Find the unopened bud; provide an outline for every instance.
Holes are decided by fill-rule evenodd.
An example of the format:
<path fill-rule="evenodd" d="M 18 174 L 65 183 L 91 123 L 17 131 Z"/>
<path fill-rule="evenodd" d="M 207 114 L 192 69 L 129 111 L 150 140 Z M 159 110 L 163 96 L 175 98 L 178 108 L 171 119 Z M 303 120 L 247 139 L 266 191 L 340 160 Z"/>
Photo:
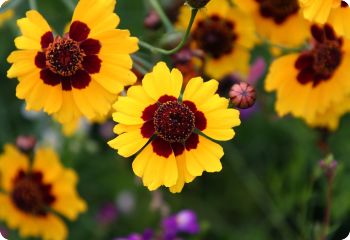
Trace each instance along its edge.
<path fill-rule="evenodd" d="M 144 21 L 144 25 L 146 28 L 155 30 L 159 28 L 161 25 L 161 23 L 159 15 L 153 10 L 149 12 Z"/>
<path fill-rule="evenodd" d="M 16 146 L 23 152 L 29 152 L 33 150 L 36 144 L 36 138 L 32 136 L 18 136 L 16 140 Z"/>
<path fill-rule="evenodd" d="M 231 89 L 229 93 L 229 96 L 231 100 L 235 107 L 242 109 L 246 109 L 251 107 L 255 104 L 256 98 L 256 92 L 254 87 L 249 84 L 245 82 L 239 82 L 241 83 L 234 84 Z"/>
<path fill-rule="evenodd" d="M 338 164 L 337 162 L 332 155 L 330 155 L 325 159 L 320 161 L 319 164 L 320 167 L 323 171 L 326 176 L 326 177 L 330 178 L 334 176 L 335 174 L 336 169 Z"/>
<path fill-rule="evenodd" d="M 187 0 L 187 4 L 193 8 L 198 9 L 202 8 L 206 6 L 210 0 Z"/>

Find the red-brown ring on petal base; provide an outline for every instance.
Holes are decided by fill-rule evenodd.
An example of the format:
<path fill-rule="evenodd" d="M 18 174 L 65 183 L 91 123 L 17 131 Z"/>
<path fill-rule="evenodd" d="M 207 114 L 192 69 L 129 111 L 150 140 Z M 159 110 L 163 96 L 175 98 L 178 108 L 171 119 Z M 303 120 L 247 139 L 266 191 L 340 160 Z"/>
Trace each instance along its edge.
<path fill-rule="evenodd" d="M 155 131 L 154 125 L 153 121 L 149 121 L 147 122 L 146 122 L 142 125 L 141 130 L 141 135 L 145 138 L 150 138 L 154 135 Z"/>
<path fill-rule="evenodd" d="M 75 21 L 71 24 L 69 32 L 69 37 L 74 40 L 78 42 L 81 42 L 87 39 L 90 32 L 90 28 L 84 23 L 79 21 Z"/>
<path fill-rule="evenodd" d="M 61 76 L 52 72 L 52 71 L 48 69 L 43 69 L 45 70 L 41 70 L 40 74 L 40 78 L 42 79 L 44 83 L 51 86 L 55 86 L 61 83 Z"/>
<path fill-rule="evenodd" d="M 159 137 L 156 137 L 152 142 L 151 144 L 154 152 L 159 156 L 166 158 L 168 158 L 173 152 L 173 151 L 169 142 L 166 141 Z"/>
<path fill-rule="evenodd" d="M 171 143 L 171 147 L 173 151 L 175 156 L 179 156 L 180 155 L 184 152 L 185 148 L 185 145 L 183 143 L 179 143 L 175 142 L 176 143 Z"/>
<path fill-rule="evenodd" d="M 54 37 L 52 32 L 50 31 L 48 32 L 46 32 L 41 38 L 41 45 L 42 49 L 45 49 L 54 41 Z"/>
<path fill-rule="evenodd" d="M 101 49 L 101 44 L 98 40 L 92 39 L 87 39 L 80 43 L 80 47 L 84 52 L 87 55 L 94 55 L 99 53 Z"/>
<path fill-rule="evenodd" d="M 100 72 L 101 66 L 102 61 L 101 61 L 97 55 L 88 55 L 90 56 L 85 56 L 82 63 L 84 70 L 85 70 L 90 74 L 95 74 Z"/>
<path fill-rule="evenodd" d="M 239 38 L 235 31 L 235 25 L 232 21 L 222 18 L 217 15 L 212 15 L 212 16 L 198 22 L 193 31 L 192 37 L 198 48 L 202 50 L 207 54 L 216 59 L 229 54 L 234 50 L 235 41 Z"/>
<path fill-rule="evenodd" d="M 38 52 L 35 58 L 35 64 L 38 68 L 42 69 L 46 68 L 46 58 L 45 53 L 41 52 Z"/>
<path fill-rule="evenodd" d="M 322 82 L 331 79 L 334 73 L 338 68 L 342 62 L 343 52 L 342 50 L 343 40 L 341 37 L 337 37 L 333 29 L 330 25 L 326 24 L 322 28 L 314 24 L 311 28 L 311 32 L 314 39 L 313 49 L 304 52 L 298 57 L 295 63 L 295 67 L 299 72 L 297 76 L 298 83 L 305 84 L 312 83 L 314 87 L 318 86 Z"/>
<path fill-rule="evenodd" d="M 199 143 L 199 135 L 194 133 L 192 134 L 191 134 L 189 138 L 187 140 L 185 144 L 186 150 L 189 151 L 195 149 L 197 149 L 197 147 Z"/>
<path fill-rule="evenodd" d="M 48 208 L 55 202 L 55 198 L 51 192 L 52 188 L 52 184 L 45 184 L 43 181 L 43 175 L 41 172 L 37 172 L 25 173 L 24 171 L 20 171 L 17 175 L 14 181 L 14 185 L 11 194 L 11 199 L 13 203 L 18 209 L 27 214 L 30 214 L 36 216 L 46 216 L 48 212 Z"/>
<path fill-rule="evenodd" d="M 207 121 L 203 112 L 197 110 L 197 108 L 196 106 L 193 102 L 186 100 L 182 102 L 184 104 L 188 107 L 189 107 L 191 111 L 195 114 L 195 126 L 198 130 L 203 131 L 205 128 L 206 130 L 207 122 Z"/>
<path fill-rule="evenodd" d="M 259 9 L 260 15 L 266 18 L 270 18 L 277 24 L 282 24 L 291 16 L 298 13 L 300 7 L 299 6 L 298 0 L 255 0 L 259 5 Z"/>

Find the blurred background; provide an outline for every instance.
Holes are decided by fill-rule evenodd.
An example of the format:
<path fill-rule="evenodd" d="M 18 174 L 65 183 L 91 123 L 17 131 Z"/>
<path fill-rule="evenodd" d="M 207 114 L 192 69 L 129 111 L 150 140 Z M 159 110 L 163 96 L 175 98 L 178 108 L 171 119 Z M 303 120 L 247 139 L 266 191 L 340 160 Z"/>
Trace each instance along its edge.
<path fill-rule="evenodd" d="M 331 234 L 328 239 L 336 240 L 345 238 L 350 230 L 350 140 L 350 116 L 345 116 L 336 132 L 326 133 L 321 129 L 311 129 L 300 120 L 288 117 L 281 119 L 277 117 L 274 111 L 274 96 L 263 91 L 263 83 L 267 68 L 272 58 L 266 45 L 258 45 L 254 50 L 251 62 L 260 64 L 259 74 L 255 75 L 258 95 L 255 107 L 242 115 L 242 124 L 236 130 L 236 137 L 231 141 L 224 143 L 225 155 L 222 160 L 223 166 L 222 172 L 214 174 L 205 174 L 186 186 L 180 194 L 170 194 L 166 188 L 155 192 L 149 192 L 134 175 L 131 168 L 132 159 L 123 159 L 105 143 L 114 137 L 112 130 L 114 124 L 111 120 L 100 124 L 83 123 L 76 133 L 69 137 L 63 135 L 60 126 L 44 113 L 24 112 L 24 102 L 16 98 L 15 93 L 17 81 L 6 78 L 6 72 L 10 65 L 6 61 L 7 56 L 15 49 L 13 39 L 19 34 L 15 19 L 22 18 L 29 7 L 28 1 L 23 1 L 14 10 L 13 16 L 5 21 L 0 20 L 0 60 L 0 144 L 1 152 L 5 143 L 14 143 L 19 135 L 31 135 L 37 137 L 39 144 L 52 146 L 58 151 L 65 166 L 74 168 L 79 176 L 78 191 L 87 202 L 89 209 L 75 222 L 67 222 L 70 232 L 69 239 L 114 239 L 120 237 L 127 237 L 132 233 L 143 233 L 145 229 L 151 229 L 157 233 L 164 231 L 164 219 L 186 209 L 196 214 L 199 227 L 195 234 L 183 234 L 176 236 L 180 239 L 237 239 L 241 240 L 300 239 L 316 239 L 321 229 L 326 203 L 327 180 L 319 164 L 325 156 L 324 149 L 329 147 L 338 164 L 334 181 L 332 210 L 331 215 Z M 133 35 L 150 42 L 161 43 L 164 31 L 162 27 L 151 30 L 144 23 L 150 9 L 147 0 L 118 0 L 116 11 L 121 19 L 121 28 L 128 28 Z M 66 3 L 75 5 L 75 0 L 37 0 L 37 8 L 45 17 L 57 33 L 61 33 L 73 14 Z M 163 57 L 141 50 L 140 55 L 152 64 Z M 0 223 L 0 229 L 6 231 L 9 239 L 20 239 L 15 231 L 7 229 L 5 224 Z M 164 7 L 172 5 L 174 0 L 161 1 Z M 170 57 L 167 61 L 172 64 Z"/>

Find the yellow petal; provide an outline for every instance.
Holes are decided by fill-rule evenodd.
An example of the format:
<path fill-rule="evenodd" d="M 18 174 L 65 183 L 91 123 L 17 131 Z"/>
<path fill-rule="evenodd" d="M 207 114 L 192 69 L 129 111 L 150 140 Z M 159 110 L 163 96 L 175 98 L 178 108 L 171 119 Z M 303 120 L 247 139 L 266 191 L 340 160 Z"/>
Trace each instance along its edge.
<path fill-rule="evenodd" d="M 144 138 L 141 133 L 140 129 L 124 133 L 120 135 L 116 138 L 115 139 L 108 142 L 109 146 L 117 150 L 118 150 L 118 154 L 124 157 L 129 157 L 136 153 L 137 152 L 147 143 L 148 139 L 149 138 Z"/>
<path fill-rule="evenodd" d="M 171 96 L 178 98 L 180 94 L 183 78 L 182 80 L 182 75 L 178 70 L 174 70 L 170 71 L 166 64 L 163 62 L 159 62 L 153 69 L 151 73 L 146 74 L 142 82 L 144 89 L 151 98 L 156 101 L 162 96 L 166 95 Z"/>

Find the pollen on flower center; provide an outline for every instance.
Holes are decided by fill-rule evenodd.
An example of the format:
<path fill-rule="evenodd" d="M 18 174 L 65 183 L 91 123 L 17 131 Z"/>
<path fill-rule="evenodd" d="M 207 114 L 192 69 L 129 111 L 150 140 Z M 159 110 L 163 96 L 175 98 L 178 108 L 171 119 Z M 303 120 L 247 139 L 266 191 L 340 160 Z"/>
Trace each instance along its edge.
<path fill-rule="evenodd" d="M 83 68 L 82 62 L 85 55 L 83 50 L 80 49 L 78 42 L 68 38 L 57 37 L 54 42 L 52 42 L 46 50 L 45 54 L 46 56 L 46 64 L 49 69 L 54 72 L 62 76 L 71 76 L 75 74 L 78 70 Z"/>
<path fill-rule="evenodd" d="M 154 122 L 155 130 L 158 136 L 171 143 L 178 142 L 182 142 L 186 141 L 193 131 L 195 127 L 195 116 L 193 112 L 187 106 L 176 101 L 168 101 L 168 102 L 161 104 L 155 113 L 154 118 Z"/>
<path fill-rule="evenodd" d="M 234 30 L 235 26 L 233 22 L 223 19 L 219 15 L 214 15 L 209 18 L 202 21 L 199 21 L 193 33 L 193 38 L 197 45 L 201 49 L 206 53 L 210 54 L 214 58 L 219 58 L 223 55 L 233 52 L 234 42 L 238 37 Z"/>
<path fill-rule="evenodd" d="M 43 184 L 43 179 L 42 173 L 38 172 L 27 174 L 21 171 L 16 178 L 14 182 L 14 188 L 11 195 L 11 198 L 15 206 L 20 210 L 28 214 L 39 216 L 45 216 L 47 213 L 47 209 L 55 200 L 51 193 L 51 184 Z"/>
<path fill-rule="evenodd" d="M 261 15 L 267 18 L 271 18 L 276 22 L 274 23 L 280 24 L 284 22 L 289 16 L 294 14 L 298 12 L 299 8 L 298 0 L 256 0 L 259 4 L 259 10 Z"/>

